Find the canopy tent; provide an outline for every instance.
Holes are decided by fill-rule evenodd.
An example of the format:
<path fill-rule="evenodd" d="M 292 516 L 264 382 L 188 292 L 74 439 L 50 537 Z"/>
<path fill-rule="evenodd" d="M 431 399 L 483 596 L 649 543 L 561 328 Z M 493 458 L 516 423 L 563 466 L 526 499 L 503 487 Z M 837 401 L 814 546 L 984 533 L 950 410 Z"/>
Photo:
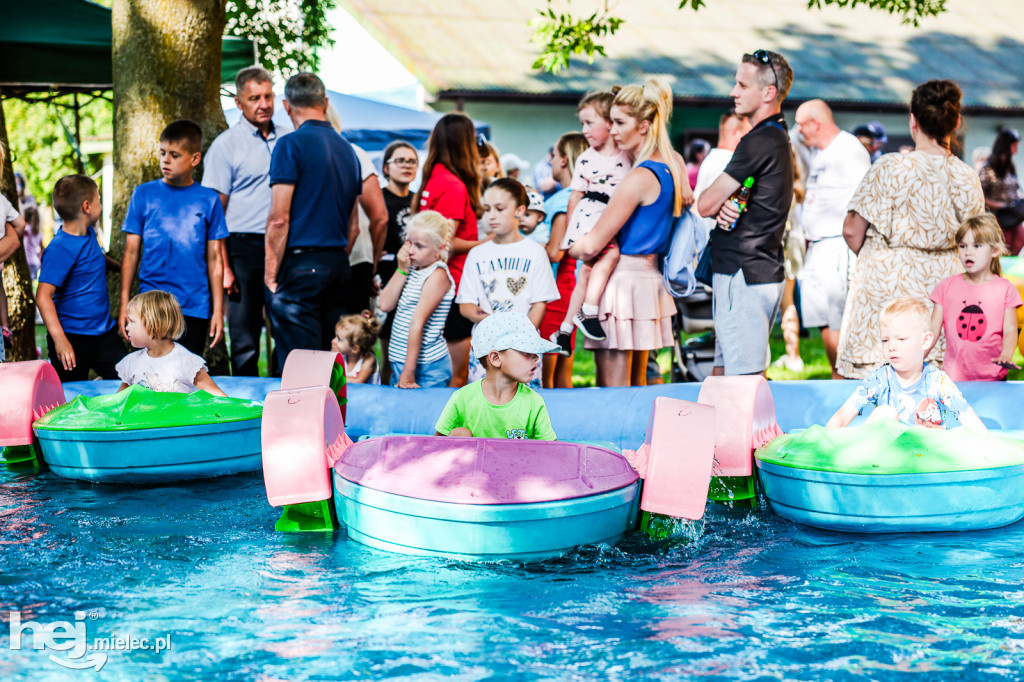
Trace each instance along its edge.
<path fill-rule="evenodd" d="M 112 89 L 112 13 L 110 9 L 85 0 L 28 0 L 9 6 L 0 27 L 0 85 L 7 94 L 22 95 L 35 92 L 89 92 Z M 232 37 L 224 37 L 220 82 L 232 81 L 237 70 L 255 63 L 255 46 L 251 40 Z"/>
<path fill-rule="evenodd" d="M 380 172 L 382 168 L 383 151 L 392 141 L 401 140 L 411 143 L 417 150 L 422 151 L 426 149 L 428 139 L 434 127 L 443 114 L 435 112 L 425 112 L 340 93 L 328 90 L 328 99 L 340 114 L 343 136 L 366 151 Z M 276 124 L 290 129 L 291 123 L 284 109 L 279 95 L 273 118 Z M 241 114 L 237 108 L 232 107 L 224 110 L 225 117 L 229 126 L 237 122 Z M 490 138 L 490 124 L 474 121 L 476 132 Z"/>
<path fill-rule="evenodd" d="M 328 98 L 340 114 L 344 136 L 351 142 L 358 145 L 371 154 L 382 152 L 392 141 L 403 140 L 411 143 L 418 149 L 425 149 L 430 133 L 443 114 L 435 112 L 425 112 L 340 93 L 328 90 Z M 290 128 L 290 123 L 279 96 L 278 104 L 275 108 L 274 121 Z M 228 125 L 233 125 L 240 117 L 239 109 L 231 107 L 224 112 Z M 486 123 L 474 122 L 477 132 L 489 137 L 491 128 Z"/>

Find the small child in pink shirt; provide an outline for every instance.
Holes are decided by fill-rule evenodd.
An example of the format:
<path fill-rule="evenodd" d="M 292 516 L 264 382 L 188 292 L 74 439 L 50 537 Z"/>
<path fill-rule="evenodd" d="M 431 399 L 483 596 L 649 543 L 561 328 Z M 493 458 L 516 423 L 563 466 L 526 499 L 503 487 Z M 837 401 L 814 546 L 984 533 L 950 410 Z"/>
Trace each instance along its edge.
<path fill-rule="evenodd" d="M 945 330 L 946 346 L 943 369 L 953 381 L 1005 380 L 1009 368 L 1017 368 L 1012 359 L 1017 340 L 1017 310 L 1024 302 L 1016 287 L 1001 275 L 999 256 L 1007 254 L 1001 229 L 992 214 L 983 214 L 964 221 L 956 233 L 957 252 L 967 272 L 943 279 L 935 288 L 930 297 L 934 304 L 931 327 L 936 340 L 940 329 Z"/>

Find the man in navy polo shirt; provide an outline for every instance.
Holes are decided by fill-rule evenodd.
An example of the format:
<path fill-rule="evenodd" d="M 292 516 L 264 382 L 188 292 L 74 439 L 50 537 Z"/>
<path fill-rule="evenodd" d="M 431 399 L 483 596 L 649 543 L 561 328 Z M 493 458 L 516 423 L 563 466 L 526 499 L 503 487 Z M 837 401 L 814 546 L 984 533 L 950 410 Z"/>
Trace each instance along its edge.
<path fill-rule="evenodd" d="M 329 350 L 337 319 L 346 312 L 346 292 L 352 275 L 346 251 L 348 227 L 354 205 L 361 189 L 360 165 L 352 147 L 326 120 L 327 100 L 325 86 L 315 74 L 303 72 L 290 78 L 285 87 L 285 107 L 296 131 L 281 138 L 273 150 L 270 168 L 272 199 L 266 230 L 266 258 L 264 279 L 267 291 L 267 306 L 276 343 L 278 368 L 282 368 L 292 349 Z"/>
<path fill-rule="evenodd" d="M 790 142 L 781 106 L 793 83 L 793 72 L 783 55 L 763 49 L 744 55 L 736 74 L 736 84 L 731 92 L 737 114 L 748 117 L 753 127 L 740 141 L 723 173 L 699 196 L 698 211 L 702 217 L 717 216 L 717 227 L 711 234 L 713 309 L 716 344 L 715 374 L 763 374 L 767 368 L 769 334 L 781 300 L 784 278 L 782 239 L 793 196 L 794 166 Z M 755 180 L 744 212 L 741 216 L 729 198 L 750 176 Z"/>

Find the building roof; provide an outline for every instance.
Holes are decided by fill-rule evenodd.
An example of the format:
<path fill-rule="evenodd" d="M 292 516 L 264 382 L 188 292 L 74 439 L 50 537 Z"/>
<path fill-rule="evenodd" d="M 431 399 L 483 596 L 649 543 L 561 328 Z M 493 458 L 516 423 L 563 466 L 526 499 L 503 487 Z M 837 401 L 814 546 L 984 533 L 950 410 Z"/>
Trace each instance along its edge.
<path fill-rule="evenodd" d="M 613 13 L 627 20 L 615 36 L 603 40 L 608 56 L 588 65 L 585 58 L 574 59 L 571 67 L 555 76 L 530 69 L 540 50 L 531 41 L 529 21 L 548 5 L 540 0 L 339 0 L 341 4 L 433 94 L 441 98 L 518 99 L 529 97 L 569 100 L 590 89 L 618 83 L 639 82 L 648 75 L 664 75 L 671 83 L 677 100 L 717 102 L 727 99 L 740 55 L 761 48 L 782 52 L 796 73 L 790 100 L 822 97 L 835 104 L 876 108 L 905 107 L 914 86 L 931 78 L 951 78 L 960 83 L 969 109 L 1024 109 L 1024 55 L 1024 19 L 1019 0 L 953 0 L 942 16 L 922 20 L 918 28 L 901 23 L 900 17 L 864 8 L 807 9 L 807 0 L 710 0 L 701 10 L 680 9 L 670 0 L 630 0 L 613 4 Z M 600 7 L 598 0 L 577 0 L 567 9 L 581 16 Z M 554 0 L 555 12 L 566 7 L 564 0 Z"/>

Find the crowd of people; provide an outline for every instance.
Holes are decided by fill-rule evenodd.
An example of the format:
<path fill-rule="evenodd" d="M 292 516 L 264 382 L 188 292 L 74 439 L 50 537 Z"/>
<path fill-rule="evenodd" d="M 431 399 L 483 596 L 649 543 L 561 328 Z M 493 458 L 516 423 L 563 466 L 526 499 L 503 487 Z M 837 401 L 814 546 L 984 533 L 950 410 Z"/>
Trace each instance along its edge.
<path fill-rule="evenodd" d="M 845 133 L 821 99 L 801 104 L 791 130 L 781 112 L 794 75 L 783 55 L 759 49 L 742 57 L 731 94 L 735 108 L 722 116 L 717 146 L 690 144 L 684 160 L 669 141 L 672 92 L 660 79 L 586 94 L 577 109 L 582 131 L 561 135 L 525 185 L 529 166 L 517 157 L 500 156 L 463 113 L 447 113 L 435 125 L 422 164 L 413 145 L 397 141 L 384 150 L 381 177 L 365 152 L 347 141 L 318 76 L 303 72 L 287 80 L 284 105 L 292 127 L 275 126 L 271 76 L 259 66 L 242 69 L 235 81 L 240 120 L 214 140 L 203 158 L 201 128 L 189 120 L 174 121 L 160 134 L 160 178 L 136 187 L 123 226 L 127 244 L 120 264 L 102 254 L 94 229 L 101 210 L 96 184 L 85 175 L 66 176 L 54 187 L 53 204 L 64 223 L 40 259 L 37 303 L 47 330 L 48 354 L 62 381 L 85 379 L 90 373 L 156 388 L 174 386 L 220 392 L 201 357 L 228 332 L 232 373 L 256 376 L 264 326 L 272 332 L 274 374 L 294 349 L 332 349 L 344 355 L 349 381 L 390 384 L 402 388 L 480 385 L 484 393 L 458 393 L 460 402 L 506 404 L 516 395 L 515 385 L 571 387 L 575 332 L 579 328 L 594 353 L 598 386 L 645 385 L 649 353 L 672 345 L 675 302 L 665 288 L 659 265 L 671 242 L 674 219 L 689 209 L 711 236 L 708 248 L 715 334 L 715 374 L 764 374 L 770 362 L 769 335 L 781 308 L 788 353 L 777 361 L 792 368 L 799 362 L 793 324 L 819 329 L 834 376 L 872 381 L 859 392 L 856 407 L 889 393 L 951 402 L 947 380 L 1004 378 L 1012 360 L 1020 295 L 1000 277 L 998 258 L 1024 241 L 1024 206 L 1012 159 L 1020 140 L 1015 131 L 1001 131 L 980 173 L 958 159 L 950 145 L 960 122 L 960 89 L 951 81 L 930 81 L 916 88 L 909 106 L 913 150 L 879 156 L 886 132 L 876 123 Z M 936 375 L 906 362 L 905 336 L 886 333 L 905 317 L 929 316 L 917 346 L 948 373 Z M 0 261 L 18 247 L 26 221 L 11 205 L 0 205 L 7 215 Z M 111 268 L 122 273 L 118 319 L 111 317 L 105 278 Z M 466 411 L 461 403 L 438 424 L 441 434 L 472 427 L 451 416 Z M 128 356 L 122 337 L 139 350 Z"/>

